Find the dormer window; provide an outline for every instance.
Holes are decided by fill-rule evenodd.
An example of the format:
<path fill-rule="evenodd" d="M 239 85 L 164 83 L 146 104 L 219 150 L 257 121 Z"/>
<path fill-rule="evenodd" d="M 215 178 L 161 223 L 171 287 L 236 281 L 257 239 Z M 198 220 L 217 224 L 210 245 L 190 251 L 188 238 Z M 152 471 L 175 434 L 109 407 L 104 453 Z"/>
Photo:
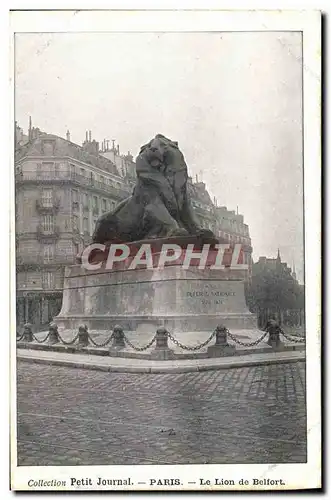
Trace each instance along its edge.
<path fill-rule="evenodd" d="M 46 139 L 45 138 L 42 142 L 42 151 L 45 156 L 54 156 L 55 142 L 54 140 Z"/>

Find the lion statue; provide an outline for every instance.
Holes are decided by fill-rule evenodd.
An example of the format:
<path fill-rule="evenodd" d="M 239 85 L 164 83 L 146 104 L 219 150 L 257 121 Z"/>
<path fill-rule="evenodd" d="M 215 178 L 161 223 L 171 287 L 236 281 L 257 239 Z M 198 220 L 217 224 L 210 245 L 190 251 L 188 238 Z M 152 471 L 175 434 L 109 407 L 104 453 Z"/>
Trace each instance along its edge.
<path fill-rule="evenodd" d="M 214 234 L 210 231 L 200 227 L 195 219 L 188 197 L 187 188 L 188 173 L 186 163 L 177 143 L 158 133 L 148 144 L 142 146 L 136 161 L 136 169 L 137 179 L 132 195 L 123 201 L 111 212 L 103 214 L 97 221 L 94 233 L 92 238 L 94 243 L 119 242 L 130 242 L 149 239 L 191 235 L 195 235 L 201 238 L 214 238 Z"/>

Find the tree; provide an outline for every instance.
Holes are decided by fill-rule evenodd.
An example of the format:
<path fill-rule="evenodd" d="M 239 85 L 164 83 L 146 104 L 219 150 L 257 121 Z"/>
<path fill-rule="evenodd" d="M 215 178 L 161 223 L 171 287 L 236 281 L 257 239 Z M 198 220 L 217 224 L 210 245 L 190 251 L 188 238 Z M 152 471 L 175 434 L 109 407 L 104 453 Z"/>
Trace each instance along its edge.
<path fill-rule="evenodd" d="M 277 316 L 279 321 L 282 322 L 291 318 L 291 322 L 296 322 L 295 319 L 300 310 L 304 309 L 304 287 L 300 285 L 291 275 L 290 270 L 281 266 L 276 266 L 272 268 L 266 266 L 264 267 L 256 266 L 253 272 L 251 285 L 247 289 L 247 302 L 251 311 L 257 313 L 260 326 L 263 326 L 269 316 L 273 314 Z"/>

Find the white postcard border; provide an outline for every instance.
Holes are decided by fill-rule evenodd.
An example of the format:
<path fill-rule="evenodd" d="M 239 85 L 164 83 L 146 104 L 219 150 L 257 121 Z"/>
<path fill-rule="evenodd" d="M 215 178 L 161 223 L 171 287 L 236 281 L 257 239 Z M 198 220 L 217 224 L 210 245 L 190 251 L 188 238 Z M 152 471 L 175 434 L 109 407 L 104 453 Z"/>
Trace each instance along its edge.
<path fill-rule="evenodd" d="M 164 12 L 152 11 L 94 11 L 84 12 L 16 11 L 11 14 L 11 88 L 13 97 L 13 32 L 127 31 L 303 31 L 304 123 L 304 177 L 305 199 L 305 260 L 307 355 L 307 411 L 308 433 L 308 460 L 306 464 L 184 465 L 89 466 L 69 467 L 17 467 L 16 426 L 16 416 L 15 301 L 11 300 L 11 444 L 11 485 L 14 490 L 75 490 L 70 485 L 70 478 L 122 478 L 131 477 L 135 485 L 127 490 L 146 490 L 146 486 L 136 484 L 151 478 L 180 477 L 183 484 L 178 488 L 184 490 L 209 490 L 252 489 L 251 478 L 275 480 L 284 479 L 286 486 L 262 484 L 253 489 L 282 489 L 317 488 L 321 481 L 321 383 L 320 378 L 321 312 L 321 266 L 320 262 L 321 246 L 320 190 L 321 168 L 321 115 L 320 106 L 321 84 L 321 19 L 318 11 L 171 11 Z M 67 487 L 29 487 L 27 483 L 31 480 L 67 480 Z M 215 478 L 251 480 L 249 486 L 242 485 L 217 487 L 213 486 Z M 10 185 L 12 223 L 11 230 L 11 249 L 15 249 L 14 220 L 14 183 L 12 179 Z M 15 255 L 11 251 L 11 291 L 15 291 Z M 12 98 L 11 117 L 11 130 L 14 119 Z M 11 172 L 14 172 L 14 160 L 12 155 Z M 164 488 L 155 486 L 150 491 L 156 491 Z M 79 489 L 96 489 L 88 486 Z M 205 484 L 208 479 L 212 484 Z M 127 489 L 122 486 L 118 490 Z"/>

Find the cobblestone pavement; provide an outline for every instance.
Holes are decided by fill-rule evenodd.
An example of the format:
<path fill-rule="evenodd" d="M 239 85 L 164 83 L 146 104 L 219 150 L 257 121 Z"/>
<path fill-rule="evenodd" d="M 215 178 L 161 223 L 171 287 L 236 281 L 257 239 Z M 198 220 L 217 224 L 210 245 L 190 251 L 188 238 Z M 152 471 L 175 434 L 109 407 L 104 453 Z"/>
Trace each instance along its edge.
<path fill-rule="evenodd" d="M 306 462 L 305 366 L 304 362 L 238 368 L 226 370 L 177 374 L 135 374 L 109 373 L 56 366 L 38 365 L 19 361 L 17 377 L 18 387 L 18 465 L 68 465 L 231 463 L 269 463 Z"/>

